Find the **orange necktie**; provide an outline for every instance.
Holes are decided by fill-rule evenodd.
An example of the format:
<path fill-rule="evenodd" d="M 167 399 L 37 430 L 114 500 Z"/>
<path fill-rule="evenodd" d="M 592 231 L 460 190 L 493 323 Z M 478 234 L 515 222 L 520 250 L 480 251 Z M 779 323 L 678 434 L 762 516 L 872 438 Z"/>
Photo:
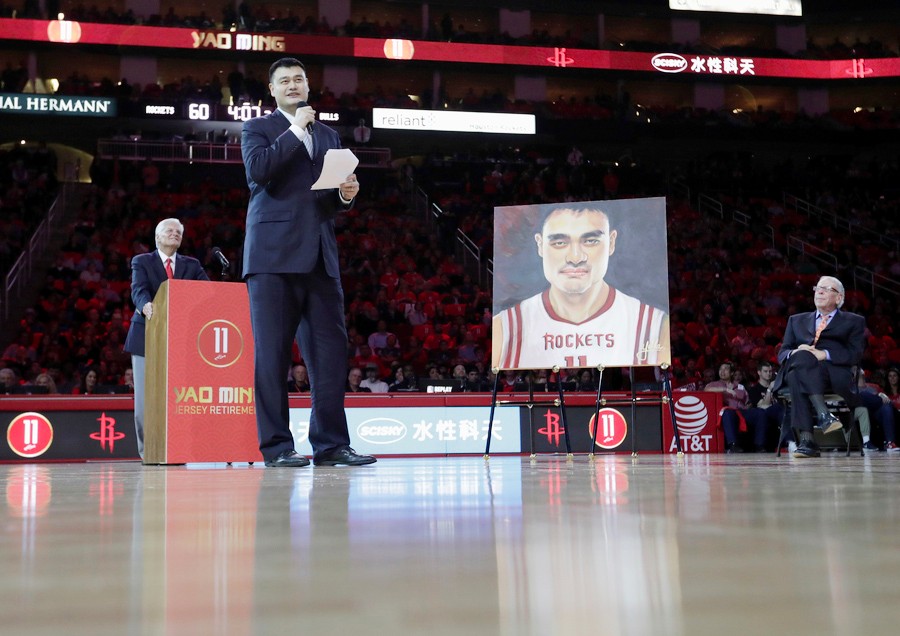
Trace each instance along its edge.
<path fill-rule="evenodd" d="M 172 262 L 172 258 L 168 258 L 165 264 L 165 268 L 168 279 L 173 279 L 174 275 L 171 262 Z M 818 338 L 818 331 L 817 336 Z"/>
<path fill-rule="evenodd" d="M 822 315 L 817 325 L 814 339 L 812 344 L 815 346 L 822 332 L 828 324 L 828 315 Z"/>

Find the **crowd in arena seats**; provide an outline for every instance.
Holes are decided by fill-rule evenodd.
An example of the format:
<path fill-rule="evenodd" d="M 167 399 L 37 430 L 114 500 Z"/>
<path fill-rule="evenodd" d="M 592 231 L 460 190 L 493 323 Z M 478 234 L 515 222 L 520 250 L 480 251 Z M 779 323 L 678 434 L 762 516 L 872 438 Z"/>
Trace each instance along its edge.
<path fill-rule="evenodd" d="M 897 254 L 871 236 L 899 238 L 893 221 L 900 206 L 897 163 L 811 160 L 803 169 L 786 164 L 764 169 L 738 154 L 715 156 L 666 173 L 637 160 L 602 164 L 576 147 L 541 152 L 496 146 L 470 155 L 427 155 L 418 167 L 403 165 L 401 173 L 427 189 L 443 213 L 433 227 L 404 209 L 404 182 L 372 170 L 361 177 L 367 185 L 359 205 L 338 219 L 342 277 L 345 292 L 348 334 L 348 385 L 402 391 L 419 389 L 419 379 L 458 380 L 462 388 L 487 390 L 495 380 L 489 367 L 492 294 L 451 252 L 459 228 L 483 251 L 482 266 L 492 250 L 492 210 L 495 205 L 668 195 L 669 286 L 674 380 L 676 387 L 698 389 L 713 378 L 722 361 L 734 362 L 736 374 L 752 381 L 759 361 L 773 361 L 788 315 L 809 308 L 812 286 L 824 267 L 788 250 L 784 240 L 789 234 L 834 253 L 840 265 L 836 273 L 848 286 L 846 309 L 867 315 L 870 333 L 864 364 L 872 381 L 886 388 L 888 368 L 900 364 L 900 349 L 895 339 L 900 310 L 890 298 L 854 287 L 854 267 L 863 266 L 894 281 L 900 273 Z M 182 251 L 209 265 L 212 246 L 220 247 L 238 271 L 247 193 L 237 173 L 228 178 L 192 173 L 167 165 L 100 162 L 93 170 L 94 184 L 56 264 L 49 270 L 40 302 L 27 313 L 1 364 L 14 371 L 18 384 L 34 384 L 45 372 L 61 392 L 128 390 L 128 359 L 121 350 L 132 309 L 129 294 L 130 256 L 153 249 L 154 223 L 167 216 L 181 217 L 186 227 Z M 529 379 L 539 391 L 560 380 L 567 389 L 596 390 L 598 372 L 570 370 L 502 374 L 501 391 L 525 390 Z M 798 188 L 819 207 L 850 217 L 871 233 L 857 236 L 809 219 L 778 197 L 785 188 Z M 741 210 L 749 222 L 702 212 L 667 186 L 675 180 L 694 192 L 712 192 L 729 208 Z M 605 389 L 628 387 L 627 375 L 613 368 L 602 375 Z M 302 366 L 302 352 L 296 351 L 294 363 Z M 759 230 L 771 225 L 775 234 Z"/>
<path fill-rule="evenodd" d="M 147 163 L 101 163 L 93 168 L 94 183 L 55 265 L 49 270 L 39 303 L 22 319 L 16 341 L 9 347 L 0 366 L 14 370 L 19 385 L 32 385 L 46 371 L 61 393 L 106 393 L 128 386 L 128 356 L 121 351 L 132 309 L 129 293 L 131 255 L 153 250 L 153 230 L 157 221 L 170 215 L 181 219 L 186 227 L 181 252 L 197 257 L 209 266 L 212 279 L 218 277 L 209 260 L 213 246 L 221 248 L 235 269 L 239 267 L 247 196 L 237 174 L 217 182 L 237 185 L 221 186 L 211 179 L 196 180 L 179 176 L 174 168 Z M 453 366 L 463 360 L 484 374 L 490 317 L 490 294 L 471 280 L 420 220 L 405 213 L 396 179 L 385 180 L 374 172 L 365 176 L 369 195 L 338 220 L 342 277 L 348 304 L 348 359 L 352 365 L 377 365 L 379 376 L 395 377 L 397 367 L 407 367 L 407 385 L 431 373 L 450 378 Z M 295 362 L 303 362 L 299 350 Z"/>
<path fill-rule="evenodd" d="M 744 378 L 753 379 L 760 360 L 774 361 L 788 314 L 809 309 L 812 287 L 826 265 L 790 251 L 785 240 L 789 235 L 820 249 L 837 264 L 836 274 L 848 285 L 846 308 L 869 317 L 869 342 L 864 365 L 875 370 L 876 382 L 884 386 L 886 369 L 900 363 L 900 349 L 895 339 L 900 310 L 885 293 L 872 294 L 854 284 L 859 267 L 890 282 L 900 277 L 900 234 L 894 221 L 900 209 L 898 162 L 840 157 L 813 158 L 802 169 L 787 162 L 765 169 L 737 153 L 688 164 L 681 170 L 665 174 L 627 162 L 616 165 L 594 164 L 577 149 L 549 158 L 516 151 L 473 157 L 432 157 L 417 171 L 420 181 L 431 184 L 437 203 L 444 213 L 441 232 L 448 236 L 459 227 L 488 255 L 492 245 L 492 210 L 495 205 L 650 196 L 666 193 L 666 181 L 679 181 L 694 192 L 710 192 L 728 208 L 739 210 L 743 217 L 703 215 L 689 202 L 670 194 L 668 201 L 668 228 L 673 361 L 678 386 L 701 388 L 722 361 L 732 361 Z M 786 191 L 811 198 L 811 203 L 841 223 L 835 226 L 787 206 L 781 196 Z M 850 219 L 851 230 L 842 229 L 845 220 Z"/>
<path fill-rule="evenodd" d="M 57 159 L 55 154 L 44 142 L 37 146 L 13 146 L 7 151 L 0 150 L 0 280 L 4 280 L 9 269 L 24 250 L 35 229 L 45 215 L 57 192 Z"/>
<path fill-rule="evenodd" d="M 411 24 L 406 17 L 398 16 L 393 20 L 371 21 L 364 15 L 358 21 L 348 20 L 343 25 L 331 25 L 325 17 L 320 18 L 310 15 L 300 16 L 291 9 L 271 11 L 267 5 L 243 0 L 236 10 L 232 3 L 226 3 L 219 16 L 211 16 L 199 5 L 193 13 L 190 7 L 183 7 L 179 15 L 172 6 L 163 14 L 137 15 L 130 8 L 122 12 L 112 5 L 105 7 L 80 3 L 65 8 L 66 19 L 96 23 L 176 27 L 198 29 L 233 29 L 265 33 L 285 33 L 350 37 L 395 38 L 466 43 L 624 50 L 629 51 L 736 54 L 769 57 L 796 57 L 816 59 L 843 59 L 867 57 L 895 57 L 899 54 L 887 44 L 871 37 L 864 41 L 844 42 L 837 38 L 826 45 L 808 41 L 806 50 L 795 56 L 781 49 L 745 46 L 715 48 L 701 42 L 688 44 L 623 37 L 599 43 L 596 34 L 587 29 L 574 32 L 570 29 L 553 33 L 545 29 L 535 29 L 527 35 L 514 37 L 505 32 L 474 30 L 448 12 L 431 21 L 427 29 Z M 22 0 L 18 3 L 0 3 L 0 17 L 47 18 L 35 0 Z"/>

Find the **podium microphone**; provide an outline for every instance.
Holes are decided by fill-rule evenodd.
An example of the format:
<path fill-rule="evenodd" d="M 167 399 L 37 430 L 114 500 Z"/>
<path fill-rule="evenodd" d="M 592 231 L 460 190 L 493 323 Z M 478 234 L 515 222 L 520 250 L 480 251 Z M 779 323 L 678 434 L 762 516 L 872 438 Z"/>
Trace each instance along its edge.
<path fill-rule="evenodd" d="M 212 247 L 212 253 L 218 261 L 221 267 L 222 271 L 222 277 L 226 276 L 230 263 L 218 247 Z"/>
<path fill-rule="evenodd" d="M 298 108 L 302 108 L 308 106 L 309 104 L 305 101 L 300 101 L 296 104 Z M 311 134 L 313 133 L 313 122 L 310 122 L 306 127 L 307 132 Z"/>

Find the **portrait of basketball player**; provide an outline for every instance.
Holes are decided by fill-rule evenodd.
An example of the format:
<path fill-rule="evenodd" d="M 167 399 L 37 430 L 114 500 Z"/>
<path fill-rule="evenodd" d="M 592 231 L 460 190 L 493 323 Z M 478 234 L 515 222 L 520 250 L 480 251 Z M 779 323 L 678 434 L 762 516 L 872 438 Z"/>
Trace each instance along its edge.
<path fill-rule="evenodd" d="M 492 367 L 503 369 L 574 368 L 604 366 L 636 366 L 657 365 L 669 362 L 669 320 L 665 310 L 630 295 L 610 283 L 608 275 L 622 237 L 605 210 L 623 202 L 605 201 L 529 206 L 540 208 L 529 248 L 535 251 L 541 263 L 542 278 L 540 291 L 495 313 L 492 326 Z M 661 215 L 643 217 L 646 222 L 661 220 L 663 225 L 662 246 L 656 237 L 644 242 L 643 249 L 656 251 L 654 263 L 659 263 L 659 250 L 663 253 L 662 271 L 645 270 L 644 275 L 653 285 L 667 287 L 667 270 L 665 266 L 664 203 Z M 632 214 L 629 231 L 642 231 L 641 214 Z M 495 261 L 511 251 L 508 239 L 504 249 L 495 249 Z M 642 260 L 633 252 L 629 257 L 639 267 Z M 631 251 L 642 243 L 633 241 Z"/>

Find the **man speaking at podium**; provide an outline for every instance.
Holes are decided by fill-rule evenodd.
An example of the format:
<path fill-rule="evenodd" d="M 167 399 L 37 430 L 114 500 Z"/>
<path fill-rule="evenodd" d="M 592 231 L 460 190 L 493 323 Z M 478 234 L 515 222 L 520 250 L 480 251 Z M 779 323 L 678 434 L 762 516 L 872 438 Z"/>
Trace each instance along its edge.
<path fill-rule="evenodd" d="M 135 256 L 132 260 L 132 273 L 131 296 L 136 309 L 131 322 L 123 349 L 131 354 L 134 386 L 134 414 L 138 451 L 143 459 L 144 441 L 143 418 L 144 412 L 145 350 L 145 322 L 153 317 L 153 300 L 162 283 L 170 279 L 210 280 L 198 260 L 192 257 L 180 255 L 176 253 L 182 242 L 184 226 L 178 219 L 168 218 L 159 222 L 155 230 L 156 251 Z"/>
<path fill-rule="evenodd" d="M 242 153 L 250 192 L 244 249 L 243 274 L 247 281 L 255 349 L 255 398 L 260 450 L 269 467 L 303 467 L 310 461 L 296 452 L 289 424 L 289 405 L 285 378 L 291 362 L 292 340 L 297 337 L 309 377 L 312 405 L 309 436 L 316 465 L 361 465 L 373 463 L 376 458 L 357 454 L 350 446 L 344 403 L 347 351 L 347 337 L 333 216 L 351 207 L 360 187 L 353 173 L 336 189 L 310 190 L 322 171 L 326 150 L 340 148 L 339 136 L 334 130 L 315 121 L 315 112 L 306 102 L 309 90 L 305 67 L 295 58 L 281 58 L 269 67 L 269 88 L 278 108 L 271 114 L 245 122 L 242 132 Z"/>

